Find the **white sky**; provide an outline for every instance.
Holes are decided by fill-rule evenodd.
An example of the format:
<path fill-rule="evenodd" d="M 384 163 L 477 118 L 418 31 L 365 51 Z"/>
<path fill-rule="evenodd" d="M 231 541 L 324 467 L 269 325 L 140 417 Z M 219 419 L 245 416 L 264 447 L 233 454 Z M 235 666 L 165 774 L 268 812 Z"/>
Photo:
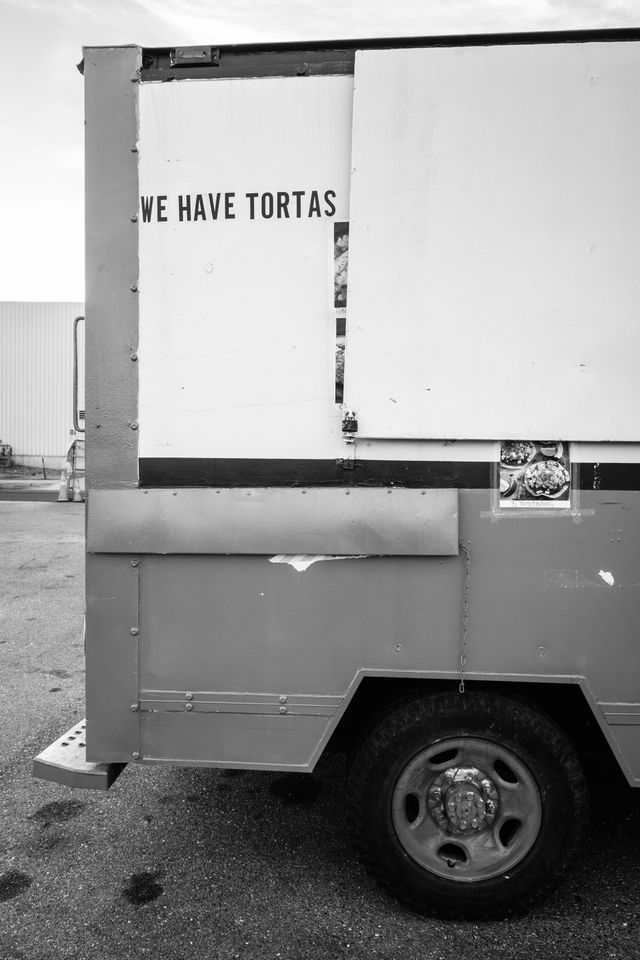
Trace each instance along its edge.
<path fill-rule="evenodd" d="M 0 300 L 84 300 L 83 223 L 83 82 L 75 66 L 81 59 L 81 46 L 134 43 L 151 46 L 402 36 L 462 33 L 640 26 L 640 0 L 0 0 L 0 36 L 2 40 L 0 122 Z"/>

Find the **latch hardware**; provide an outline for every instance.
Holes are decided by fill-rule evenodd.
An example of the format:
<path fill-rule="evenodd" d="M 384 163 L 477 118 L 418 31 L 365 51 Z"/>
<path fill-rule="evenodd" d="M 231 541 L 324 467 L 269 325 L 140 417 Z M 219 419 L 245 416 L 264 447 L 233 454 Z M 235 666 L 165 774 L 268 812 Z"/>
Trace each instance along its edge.
<path fill-rule="evenodd" d="M 342 422 L 342 429 L 343 433 L 356 433 L 358 430 L 358 423 L 356 413 L 353 411 L 345 411 Z"/>
<path fill-rule="evenodd" d="M 186 46 L 184 47 L 178 47 L 170 51 L 170 67 L 188 66 L 210 64 L 216 66 L 220 64 L 220 49 L 209 46 Z"/>

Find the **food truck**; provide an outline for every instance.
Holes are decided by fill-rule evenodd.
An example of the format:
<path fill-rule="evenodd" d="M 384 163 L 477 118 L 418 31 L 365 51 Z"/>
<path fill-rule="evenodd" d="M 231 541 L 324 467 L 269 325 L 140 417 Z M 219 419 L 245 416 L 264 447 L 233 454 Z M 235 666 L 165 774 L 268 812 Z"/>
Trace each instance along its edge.
<path fill-rule="evenodd" d="M 335 737 L 350 735 L 346 811 L 356 848 L 373 874 L 395 895 L 422 911 L 478 917 L 528 908 L 566 877 L 585 837 L 589 797 L 580 747 L 588 731 L 605 744 L 631 786 L 640 786 L 640 444 L 640 323 L 640 30 L 270 45 L 85 48 L 86 130 L 86 711 L 88 717 L 35 759 L 36 775 L 73 785 L 107 787 L 126 764 L 172 764 L 310 772 Z"/>

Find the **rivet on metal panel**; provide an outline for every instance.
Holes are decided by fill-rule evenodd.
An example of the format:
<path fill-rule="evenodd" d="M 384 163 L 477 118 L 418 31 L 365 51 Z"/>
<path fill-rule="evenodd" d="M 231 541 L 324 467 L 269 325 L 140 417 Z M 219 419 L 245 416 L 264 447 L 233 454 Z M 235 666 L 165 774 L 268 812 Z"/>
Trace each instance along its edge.
<path fill-rule="evenodd" d="M 302 490 L 301 492 L 304 496 L 307 492 L 306 490 Z"/>
<path fill-rule="evenodd" d="M 280 714 L 286 714 L 287 712 L 287 707 L 285 706 L 281 706 L 279 709 Z"/>
<path fill-rule="evenodd" d="M 350 490 L 346 490 L 345 493 L 345 495 L 350 495 Z"/>
<path fill-rule="evenodd" d="M 138 292 L 138 285 L 134 283 L 130 287 L 131 291 L 135 293 Z"/>
<path fill-rule="evenodd" d="M 138 356 L 137 353 L 133 353 L 129 356 L 132 361 L 136 361 L 138 360 Z"/>
<path fill-rule="evenodd" d="M 137 153 L 138 151 L 138 147 L 134 145 L 134 146 L 131 147 L 131 152 L 133 153 Z"/>
<path fill-rule="evenodd" d="M 133 421 L 130 425 L 130 428 L 135 431 L 136 430 L 138 430 L 139 426 L 139 425 L 137 421 Z"/>
<path fill-rule="evenodd" d="M 130 707 L 131 711 L 136 712 L 138 711 L 138 704 L 134 703 L 130 705 Z"/>
<path fill-rule="evenodd" d="M 394 646 L 394 650 L 395 648 L 396 652 L 400 652 L 402 649 L 402 645 L 401 643 L 396 643 Z"/>
<path fill-rule="evenodd" d="M 193 700 L 193 693 L 189 692 L 185 693 L 185 699 L 189 701 L 192 700 Z"/>
<path fill-rule="evenodd" d="M 185 709 L 188 711 L 192 711 L 193 709 L 193 705 L 192 703 L 188 703 L 185 705 Z"/>
<path fill-rule="evenodd" d="M 178 491 L 176 490 L 173 491 L 173 496 L 177 496 Z"/>
<path fill-rule="evenodd" d="M 135 568 L 139 566 L 139 561 L 137 560 L 131 560 L 130 565 Z"/>
<path fill-rule="evenodd" d="M 139 760 L 141 757 L 140 753 L 138 751 L 134 751 L 132 754 L 132 755 L 133 760 Z"/>
<path fill-rule="evenodd" d="M 287 702 L 287 695 L 280 695 L 279 698 L 279 702 L 282 704 L 286 704 Z"/>
<path fill-rule="evenodd" d="M 139 634 L 139 628 L 137 627 L 132 627 L 130 630 L 131 635 L 136 636 Z"/>
<path fill-rule="evenodd" d="M 130 221 L 134 223 L 138 221 L 138 214 L 133 214 L 132 216 L 131 214 Z"/>

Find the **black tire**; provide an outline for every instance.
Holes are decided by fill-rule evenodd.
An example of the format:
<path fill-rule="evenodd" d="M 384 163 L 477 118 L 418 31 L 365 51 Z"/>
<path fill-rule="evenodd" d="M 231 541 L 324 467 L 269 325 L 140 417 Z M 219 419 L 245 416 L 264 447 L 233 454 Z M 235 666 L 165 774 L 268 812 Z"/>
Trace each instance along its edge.
<path fill-rule="evenodd" d="M 587 787 L 581 766 L 568 739 L 547 715 L 519 701 L 499 695 L 470 692 L 437 694 L 398 705 L 376 726 L 358 750 L 349 771 L 347 789 L 347 815 L 355 847 L 370 873 L 393 895 L 418 910 L 446 918 L 502 917 L 526 911 L 557 887 L 565 877 L 583 841 L 588 821 Z"/>

